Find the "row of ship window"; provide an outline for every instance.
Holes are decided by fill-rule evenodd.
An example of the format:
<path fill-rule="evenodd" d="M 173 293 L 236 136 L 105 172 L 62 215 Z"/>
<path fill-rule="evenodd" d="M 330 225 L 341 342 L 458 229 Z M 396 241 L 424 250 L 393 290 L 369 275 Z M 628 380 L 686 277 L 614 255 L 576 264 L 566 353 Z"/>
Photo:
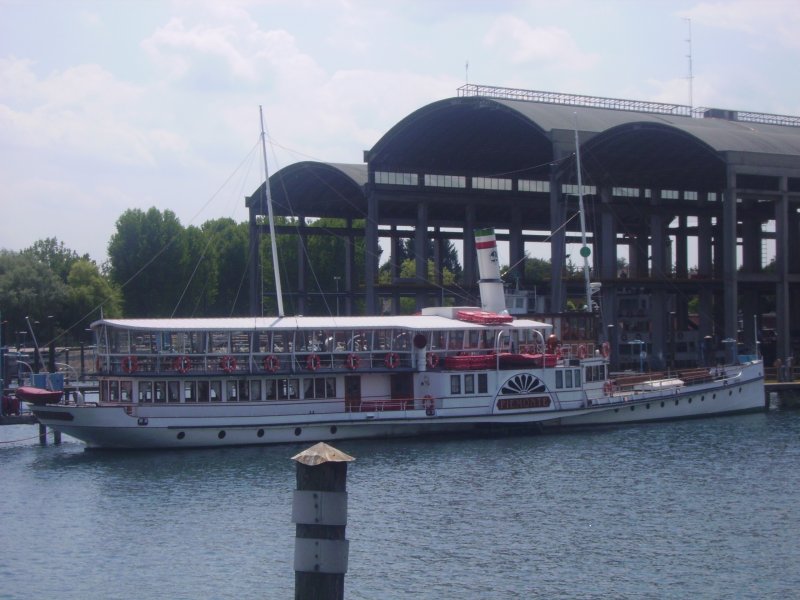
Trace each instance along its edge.
<path fill-rule="evenodd" d="M 288 378 L 261 380 L 210 380 L 188 381 L 169 380 L 157 381 L 139 381 L 136 390 L 136 401 L 143 403 L 243 402 L 250 401 L 277 400 L 313 399 L 336 398 L 336 377 L 309 377 L 307 378 Z M 100 400 L 104 402 L 119 402 L 126 403 L 134 401 L 134 391 L 133 380 L 109 380 L 102 382 L 100 389 Z"/>

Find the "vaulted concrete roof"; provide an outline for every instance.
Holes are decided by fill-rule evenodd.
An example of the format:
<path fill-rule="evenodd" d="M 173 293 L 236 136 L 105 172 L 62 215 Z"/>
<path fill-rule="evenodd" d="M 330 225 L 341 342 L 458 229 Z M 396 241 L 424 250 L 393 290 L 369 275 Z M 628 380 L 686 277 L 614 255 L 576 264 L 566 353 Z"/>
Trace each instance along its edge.
<path fill-rule="evenodd" d="M 782 165 L 793 177 L 800 175 L 800 127 L 675 114 L 472 96 L 451 98 L 431 103 L 407 115 L 382 136 L 364 156 L 368 164 L 341 164 L 304 161 L 283 168 L 270 178 L 274 209 L 277 214 L 360 218 L 366 215 L 366 190 L 368 170 L 549 180 L 553 168 L 564 171 L 567 180 L 575 181 L 574 132 L 578 128 L 585 184 L 668 189 L 720 190 L 725 187 L 726 165 Z M 712 111 L 717 117 L 736 116 L 731 111 Z M 418 192 L 413 187 L 403 190 L 415 197 Z M 390 216 L 393 209 L 387 204 L 385 209 Z"/>

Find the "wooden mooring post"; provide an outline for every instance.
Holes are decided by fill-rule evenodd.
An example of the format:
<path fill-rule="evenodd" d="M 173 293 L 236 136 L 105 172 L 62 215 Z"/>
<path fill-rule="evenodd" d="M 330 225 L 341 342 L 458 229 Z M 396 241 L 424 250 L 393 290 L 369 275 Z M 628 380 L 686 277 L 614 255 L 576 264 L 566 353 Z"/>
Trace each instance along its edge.
<path fill-rule="evenodd" d="M 348 565 L 349 543 L 345 538 L 347 518 L 347 497 L 346 486 L 347 466 L 354 458 L 324 443 L 319 443 L 293 457 L 296 462 L 296 486 L 292 508 L 292 520 L 296 525 L 294 564 L 295 576 L 295 600 L 344 600 L 344 579 Z"/>
<path fill-rule="evenodd" d="M 39 430 L 39 441 L 40 445 L 47 445 L 47 427 L 40 423 L 38 424 Z M 53 429 L 54 440 L 53 440 L 56 445 L 61 444 L 61 432 Z"/>

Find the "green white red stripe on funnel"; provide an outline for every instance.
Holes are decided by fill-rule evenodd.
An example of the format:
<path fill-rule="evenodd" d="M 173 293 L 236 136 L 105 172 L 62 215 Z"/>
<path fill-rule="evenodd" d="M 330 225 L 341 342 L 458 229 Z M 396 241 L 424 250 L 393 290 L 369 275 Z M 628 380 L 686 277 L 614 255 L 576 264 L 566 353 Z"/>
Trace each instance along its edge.
<path fill-rule="evenodd" d="M 486 228 L 484 229 L 479 229 L 475 230 L 476 248 L 477 250 L 496 247 L 496 240 L 494 230 L 490 228 Z"/>

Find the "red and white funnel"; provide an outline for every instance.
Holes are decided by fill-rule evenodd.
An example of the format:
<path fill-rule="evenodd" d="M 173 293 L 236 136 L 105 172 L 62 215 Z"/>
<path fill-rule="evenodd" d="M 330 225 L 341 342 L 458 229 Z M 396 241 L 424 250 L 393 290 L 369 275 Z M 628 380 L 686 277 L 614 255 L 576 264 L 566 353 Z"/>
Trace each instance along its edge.
<path fill-rule="evenodd" d="M 496 241 L 494 230 L 489 228 L 475 230 L 475 241 L 478 261 L 479 277 L 479 286 L 482 310 L 502 314 L 507 314 L 505 303 L 504 290 L 500 276 L 500 272 Z"/>

